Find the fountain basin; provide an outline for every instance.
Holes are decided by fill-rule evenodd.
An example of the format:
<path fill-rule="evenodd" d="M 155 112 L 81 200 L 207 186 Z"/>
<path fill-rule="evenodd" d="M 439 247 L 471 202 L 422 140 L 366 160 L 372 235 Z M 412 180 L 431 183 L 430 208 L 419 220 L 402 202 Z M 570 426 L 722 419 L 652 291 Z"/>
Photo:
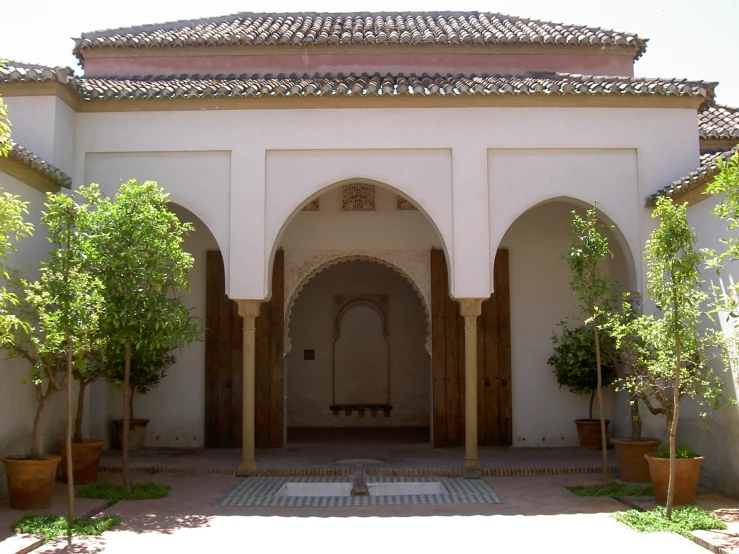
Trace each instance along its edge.
<path fill-rule="evenodd" d="M 399 496 L 422 495 L 449 495 L 448 491 L 441 482 L 385 482 L 381 483 L 367 483 L 370 496 Z M 351 497 L 352 483 L 316 483 L 294 482 L 284 484 L 275 494 L 275 496 L 300 497 Z"/>

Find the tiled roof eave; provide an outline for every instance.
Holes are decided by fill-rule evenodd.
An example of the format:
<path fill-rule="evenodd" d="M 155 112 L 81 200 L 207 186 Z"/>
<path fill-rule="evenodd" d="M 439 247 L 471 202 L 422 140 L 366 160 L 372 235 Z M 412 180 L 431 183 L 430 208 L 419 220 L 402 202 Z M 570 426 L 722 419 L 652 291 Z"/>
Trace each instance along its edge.
<path fill-rule="evenodd" d="M 668 196 L 666 197 L 677 198 L 710 182 L 719 173 L 719 169 L 717 165 L 718 160 L 722 159 L 726 161 L 739 152 L 739 146 L 736 146 L 730 150 L 701 156 L 702 162 L 698 168 L 647 198 L 646 205 L 650 207 L 655 205 L 659 197 Z"/>
<path fill-rule="evenodd" d="M 77 78 L 74 82 L 78 94 L 84 101 L 192 98 L 329 97 L 373 96 L 382 97 L 417 96 L 421 97 L 438 96 L 576 96 L 693 97 L 702 98 L 701 109 L 713 101 L 715 83 L 697 81 L 616 77 L 599 77 L 541 72 L 518 75 L 458 76 L 400 75 L 291 76 L 211 75 Z"/>
<path fill-rule="evenodd" d="M 25 148 L 13 143 L 6 159 L 8 159 L 28 168 L 29 168 L 47 180 L 60 187 L 71 189 L 72 183 L 72 179 L 64 172 L 58 168 L 47 162 L 37 155 L 31 152 Z"/>
<path fill-rule="evenodd" d="M 633 48 L 635 60 L 645 53 L 647 41 L 634 34 L 598 28 L 546 22 L 494 13 L 472 11 L 466 12 L 299 13 L 242 13 L 218 17 L 122 28 L 85 33 L 75 40 L 74 54 L 84 65 L 84 52 L 91 49 L 106 48 L 173 48 L 191 46 L 231 46 L 256 47 L 277 45 L 305 47 L 331 45 L 396 45 L 425 46 L 433 44 L 464 45 L 484 45 L 537 44 L 567 47 L 585 46 Z"/>

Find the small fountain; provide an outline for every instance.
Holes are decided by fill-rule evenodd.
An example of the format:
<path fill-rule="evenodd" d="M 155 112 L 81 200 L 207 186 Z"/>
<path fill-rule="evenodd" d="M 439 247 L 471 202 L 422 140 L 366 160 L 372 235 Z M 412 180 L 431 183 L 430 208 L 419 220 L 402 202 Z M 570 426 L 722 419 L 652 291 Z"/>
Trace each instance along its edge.
<path fill-rule="evenodd" d="M 350 494 L 353 497 L 369 496 L 370 492 L 365 480 L 364 470 L 360 461 L 355 467 L 355 470 L 353 484 Z"/>

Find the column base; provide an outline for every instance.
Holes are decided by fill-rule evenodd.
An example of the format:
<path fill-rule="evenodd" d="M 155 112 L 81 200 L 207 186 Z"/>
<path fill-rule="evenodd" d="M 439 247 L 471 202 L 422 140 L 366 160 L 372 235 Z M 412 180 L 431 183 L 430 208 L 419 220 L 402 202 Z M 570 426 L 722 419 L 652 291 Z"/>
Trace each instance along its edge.
<path fill-rule="evenodd" d="M 242 459 L 236 473 L 238 476 L 251 477 L 257 475 L 257 465 L 255 459 Z"/>
<path fill-rule="evenodd" d="M 469 459 L 465 458 L 462 474 L 463 478 L 468 479 L 478 479 L 482 477 L 482 469 L 479 463 L 479 459 Z"/>

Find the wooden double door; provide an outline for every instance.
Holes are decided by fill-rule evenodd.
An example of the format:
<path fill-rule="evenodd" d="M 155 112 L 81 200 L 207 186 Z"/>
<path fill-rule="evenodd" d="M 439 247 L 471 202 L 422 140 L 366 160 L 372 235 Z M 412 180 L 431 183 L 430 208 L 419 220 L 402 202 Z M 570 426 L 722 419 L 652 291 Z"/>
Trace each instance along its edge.
<path fill-rule="evenodd" d="M 242 428 L 242 356 L 243 324 L 235 303 L 226 296 L 223 260 L 219 251 L 210 251 L 207 256 L 206 301 L 205 446 L 211 448 L 235 448 L 241 446 Z M 494 274 L 495 293 L 483 303 L 482 314 L 478 320 L 478 444 L 483 445 L 510 445 L 512 441 L 511 428 L 511 370 L 508 250 L 499 250 L 496 256 Z M 463 445 L 465 432 L 464 322 L 460 315 L 458 302 L 450 299 L 445 256 L 442 250 L 431 250 L 433 411 L 433 444 L 438 447 Z M 271 301 L 263 303 L 257 322 L 255 414 L 255 443 L 258 448 L 282 447 L 284 440 L 284 253 L 278 250 L 274 262 Z"/>

